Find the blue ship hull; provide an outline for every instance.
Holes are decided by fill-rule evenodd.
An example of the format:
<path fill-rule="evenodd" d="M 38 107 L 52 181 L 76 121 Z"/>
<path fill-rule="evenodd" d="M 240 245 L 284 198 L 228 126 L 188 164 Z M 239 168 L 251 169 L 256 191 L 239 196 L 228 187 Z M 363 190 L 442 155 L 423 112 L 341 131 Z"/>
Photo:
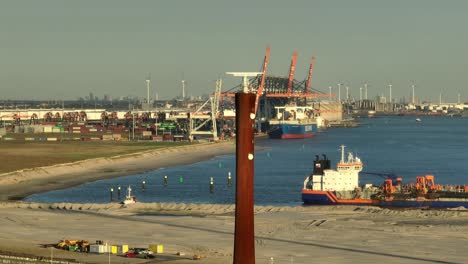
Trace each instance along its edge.
<path fill-rule="evenodd" d="M 313 136 L 317 131 L 317 125 L 313 123 L 307 124 L 286 124 L 270 125 L 269 137 L 276 139 L 294 139 L 305 138 Z"/>
<path fill-rule="evenodd" d="M 468 200 L 461 199 L 460 201 L 454 200 L 447 201 L 439 200 L 382 200 L 360 199 L 341 199 L 337 198 L 335 192 L 319 192 L 313 193 L 311 191 L 307 192 L 302 192 L 302 198 L 304 205 L 370 205 L 383 207 L 396 208 L 437 208 L 441 209 L 446 208 L 450 208 L 463 207 L 468 208 Z"/>

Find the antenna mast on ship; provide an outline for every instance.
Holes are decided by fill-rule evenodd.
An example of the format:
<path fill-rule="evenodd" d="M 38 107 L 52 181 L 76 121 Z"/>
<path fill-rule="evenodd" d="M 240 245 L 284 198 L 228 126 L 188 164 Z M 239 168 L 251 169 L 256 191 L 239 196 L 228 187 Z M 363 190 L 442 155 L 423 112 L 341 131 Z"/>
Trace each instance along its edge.
<path fill-rule="evenodd" d="M 344 163 L 345 161 L 344 162 L 345 149 L 345 145 L 341 145 L 341 159 L 340 163 Z"/>
<path fill-rule="evenodd" d="M 131 190 L 132 190 L 130 186 L 130 184 L 127 189 L 127 193 L 126 197 L 129 198 L 127 197 L 131 197 Z"/>

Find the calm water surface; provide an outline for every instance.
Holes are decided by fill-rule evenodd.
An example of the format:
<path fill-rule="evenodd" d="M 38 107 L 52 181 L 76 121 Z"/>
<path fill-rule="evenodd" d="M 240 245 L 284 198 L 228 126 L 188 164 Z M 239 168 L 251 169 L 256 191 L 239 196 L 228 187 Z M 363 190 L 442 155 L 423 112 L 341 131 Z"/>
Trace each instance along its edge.
<path fill-rule="evenodd" d="M 361 119 L 361 126 L 356 128 L 337 128 L 318 133 L 315 137 L 296 140 L 258 140 L 257 145 L 267 148 L 255 154 L 255 203 L 261 205 L 301 205 L 300 193 L 304 178 L 311 172 L 313 160 L 316 154 L 325 154 L 332 160 L 333 168 L 340 157 L 339 147 L 342 143 L 347 146 L 346 150 L 357 154 L 364 161 L 364 171 L 384 173 L 394 173 L 402 177 L 405 182 L 414 182 L 417 175 L 433 174 L 439 184 L 468 184 L 468 118 L 422 117 L 422 122 L 415 122 L 415 117 L 380 117 L 372 119 Z M 211 203 L 234 203 L 234 187 L 227 186 L 227 176 L 230 171 L 235 184 L 235 155 L 225 155 L 214 159 L 185 166 L 158 169 L 146 173 L 93 182 L 67 189 L 48 192 L 29 196 L 25 200 L 29 201 L 46 202 L 105 203 L 109 202 L 109 189 L 121 186 L 123 197 L 126 186 L 131 185 L 138 200 L 146 202 Z M 361 184 L 369 183 L 380 184 L 385 180 L 378 176 L 361 175 L 360 180 Z M 210 194 L 209 187 L 210 176 L 214 179 L 214 191 Z M 164 187 L 163 180 L 165 175 L 169 176 L 168 185 Z M 141 190 L 141 181 L 146 181 L 146 191 Z M 116 199 L 117 190 L 113 194 Z"/>

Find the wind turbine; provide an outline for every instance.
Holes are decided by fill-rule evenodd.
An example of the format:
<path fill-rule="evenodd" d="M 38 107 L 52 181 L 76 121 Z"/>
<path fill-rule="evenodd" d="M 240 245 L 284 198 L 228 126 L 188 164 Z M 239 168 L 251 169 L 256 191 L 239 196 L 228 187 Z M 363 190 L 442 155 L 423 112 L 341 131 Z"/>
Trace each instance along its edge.
<path fill-rule="evenodd" d="M 339 95 L 338 101 L 341 102 L 341 87 L 342 83 L 338 83 L 338 97 Z"/>
<path fill-rule="evenodd" d="M 349 86 L 348 85 L 344 88 L 346 88 L 346 100 L 348 103 L 349 99 Z"/>
<path fill-rule="evenodd" d="M 186 81 L 184 80 L 181 81 L 182 85 L 182 99 L 185 99 L 185 85 Z"/>
<path fill-rule="evenodd" d="M 392 84 L 391 83 L 388 85 L 389 89 L 389 102 L 392 103 Z"/>
<path fill-rule="evenodd" d="M 365 100 L 368 100 L 368 85 L 367 80 L 364 84 L 365 92 Z"/>
<path fill-rule="evenodd" d="M 147 78 L 146 79 L 147 96 L 147 103 L 149 106 L 150 100 L 150 82 L 151 80 L 150 73 L 149 73 Z"/>

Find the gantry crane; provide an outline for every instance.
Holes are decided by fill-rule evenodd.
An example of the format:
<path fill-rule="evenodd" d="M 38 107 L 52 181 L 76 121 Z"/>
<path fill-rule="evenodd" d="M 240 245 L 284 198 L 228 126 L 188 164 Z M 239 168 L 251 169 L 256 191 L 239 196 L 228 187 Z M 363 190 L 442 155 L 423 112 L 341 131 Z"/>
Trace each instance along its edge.
<path fill-rule="evenodd" d="M 194 135 L 212 135 L 214 141 L 218 140 L 217 126 L 216 119 L 218 115 L 220 95 L 221 94 L 222 80 L 218 79 L 216 82 L 215 91 L 213 95 L 202 105 L 194 112 L 188 113 L 189 125 L 188 133 L 189 135 L 189 139 L 192 140 L 194 139 Z M 211 120 L 211 123 L 210 130 L 202 130 Z M 208 103 L 210 103 L 210 112 L 204 111 L 203 110 Z"/>

